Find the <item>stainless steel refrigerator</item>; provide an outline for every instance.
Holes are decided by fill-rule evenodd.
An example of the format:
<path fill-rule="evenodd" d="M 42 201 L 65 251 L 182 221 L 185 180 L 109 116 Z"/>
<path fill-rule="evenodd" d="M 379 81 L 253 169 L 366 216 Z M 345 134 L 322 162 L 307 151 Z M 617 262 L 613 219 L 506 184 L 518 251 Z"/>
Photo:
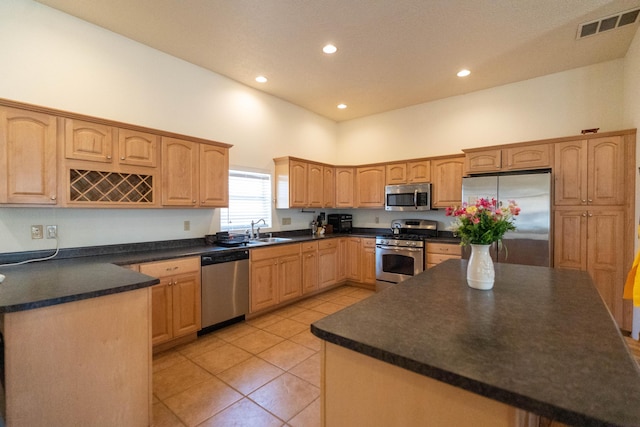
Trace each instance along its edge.
<path fill-rule="evenodd" d="M 463 178 L 462 201 L 473 205 L 479 198 L 493 198 L 506 205 L 510 200 L 514 200 L 522 210 L 514 222 L 516 229 L 505 234 L 503 241 L 503 248 L 497 250 L 498 245 L 494 244 L 492 250 L 492 256 L 496 262 L 542 266 L 551 266 L 551 238 L 550 234 L 551 212 L 551 172 L 536 172 L 534 173 L 522 173 L 487 175 Z M 465 248 L 464 257 L 468 258 L 471 251 Z"/>

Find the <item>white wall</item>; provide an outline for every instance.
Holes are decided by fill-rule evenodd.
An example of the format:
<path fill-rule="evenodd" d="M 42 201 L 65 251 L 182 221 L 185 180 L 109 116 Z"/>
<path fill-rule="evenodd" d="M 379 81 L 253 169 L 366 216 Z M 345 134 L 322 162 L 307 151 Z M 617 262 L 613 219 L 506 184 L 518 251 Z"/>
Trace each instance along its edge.
<path fill-rule="evenodd" d="M 308 111 L 70 16 L 29 0 L 1 0 L 0 5 L 0 50 L 3 54 L 0 69 L 0 97 L 38 105 L 220 141 L 234 145 L 230 152 L 230 165 L 272 172 L 274 157 L 289 155 L 335 163 L 336 123 Z M 58 224 L 61 247 L 70 247 L 198 237 L 219 230 L 219 216 L 216 210 L 128 210 L 22 209 L 0 208 L 0 253 L 52 248 L 53 240 L 30 240 L 29 229 L 30 224 Z M 293 211 L 274 215 L 274 222 L 279 224 L 279 216 L 293 217 L 291 228 L 307 227 L 312 215 Z M 191 220 L 191 232 L 182 231 L 184 220 Z"/>

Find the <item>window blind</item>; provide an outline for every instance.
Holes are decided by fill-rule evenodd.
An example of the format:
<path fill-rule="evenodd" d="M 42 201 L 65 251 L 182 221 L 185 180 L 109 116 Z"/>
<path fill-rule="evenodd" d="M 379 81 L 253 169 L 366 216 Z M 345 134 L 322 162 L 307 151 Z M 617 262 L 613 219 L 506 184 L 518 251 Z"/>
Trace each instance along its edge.
<path fill-rule="evenodd" d="M 266 225 L 261 223 L 259 226 L 263 228 L 267 228 L 271 227 L 271 198 L 271 192 L 272 190 L 270 174 L 252 172 L 235 170 L 229 170 L 229 208 L 221 208 L 221 229 L 224 231 L 234 230 L 243 232 L 251 228 L 251 222 L 261 219 L 265 219 Z"/>

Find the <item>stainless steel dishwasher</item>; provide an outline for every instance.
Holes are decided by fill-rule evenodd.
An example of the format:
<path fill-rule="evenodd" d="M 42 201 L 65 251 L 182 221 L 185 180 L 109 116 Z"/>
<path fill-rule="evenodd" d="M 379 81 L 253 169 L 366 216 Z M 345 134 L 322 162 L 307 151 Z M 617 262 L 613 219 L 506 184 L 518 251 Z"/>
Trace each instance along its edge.
<path fill-rule="evenodd" d="M 238 250 L 236 251 L 222 251 L 201 256 L 201 311 L 202 329 L 201 334 L 244 319 L 249 307 L 249 250 Z"/>

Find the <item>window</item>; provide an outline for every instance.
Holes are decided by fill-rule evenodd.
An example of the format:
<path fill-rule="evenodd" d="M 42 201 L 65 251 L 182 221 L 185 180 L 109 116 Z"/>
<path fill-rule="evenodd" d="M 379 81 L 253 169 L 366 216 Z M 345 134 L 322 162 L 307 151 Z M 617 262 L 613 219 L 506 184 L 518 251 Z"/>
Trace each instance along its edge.
<path fill-rule="evenodd" d="M 271 227 L 271 178 L 270 174 L 252 172 L 235 170 L 229 170 L 229 208 L 221 208 L 221 228 L 223 231 L 236 230 L 247 230 L 251 228 L 251 222 L 261 219 L 265 220 L 266 224 L 260 224 L 260 227 L 265 228 Z"/>

